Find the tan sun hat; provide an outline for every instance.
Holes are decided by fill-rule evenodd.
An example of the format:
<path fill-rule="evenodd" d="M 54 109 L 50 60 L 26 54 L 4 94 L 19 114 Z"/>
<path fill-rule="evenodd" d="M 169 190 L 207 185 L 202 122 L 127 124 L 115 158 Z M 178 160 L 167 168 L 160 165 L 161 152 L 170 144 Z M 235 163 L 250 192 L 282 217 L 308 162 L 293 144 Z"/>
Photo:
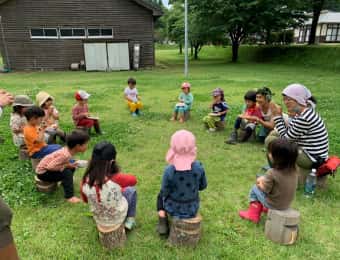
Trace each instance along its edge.
<path fill-rule="evenodd" d="M 36 101 L 40 108 L 45 102 L 46 102 L 49 98 L 53 100 L 54 98 L 46 92 L 44 91 L 40 91 L 36 96 Z"/>
<path fill-rule="evenodd" d="M 16 95 L 14 99 L 14 101 L 12 105 L 13 106 L 19 106 L 28 107 L 33 106 L 33 103 L 31 99 L 26 95 Z"/>

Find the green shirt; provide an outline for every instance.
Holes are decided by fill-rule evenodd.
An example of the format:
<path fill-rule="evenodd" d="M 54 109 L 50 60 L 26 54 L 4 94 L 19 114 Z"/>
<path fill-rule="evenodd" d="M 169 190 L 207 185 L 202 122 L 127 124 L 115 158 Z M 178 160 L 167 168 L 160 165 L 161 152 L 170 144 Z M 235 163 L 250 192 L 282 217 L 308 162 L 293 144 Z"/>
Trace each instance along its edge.
<path fill-rule="evenodd" d="M 192 109 L 191 108 L 193 101 L 193 95 L 190 93 L 186 94 L 182 92 L 179 96 L 179 99 L 184 101 L 184 102 L 188 107 L 188 109 Z"/>

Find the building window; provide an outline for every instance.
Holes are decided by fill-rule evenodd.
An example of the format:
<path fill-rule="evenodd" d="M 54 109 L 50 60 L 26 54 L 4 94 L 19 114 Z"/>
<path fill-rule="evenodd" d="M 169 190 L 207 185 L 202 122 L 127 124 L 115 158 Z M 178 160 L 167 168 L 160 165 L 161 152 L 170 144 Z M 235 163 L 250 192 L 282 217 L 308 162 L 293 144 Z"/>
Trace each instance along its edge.
<path fill-rule="evenodd" d="M 60 28 L 60 38 L 65 39 L 82 39 L 86 38 L 85 28 Z"/>
<path fill-rule="evenodd" d="M 58 33 L 56 28 L 32 28 L 30 31 L 30 35 L 32 39 L 58 39 Z"/>
<path fill-rule="evenodd" d="M 88 28 L 88 38 L 113 38 L 113 32 L 112 28 Z"/>
<path fill-rule="evenodd" d="M 326 41 L 331 42 L 340 41 L 340 24 L 330 24 L 327 26 Z"/>
<path fill-rule="evenodd" d="M 304 27 L 300 27 L 298 42 L 302 43 L 307 42 L 308 42 L 309 38 L 310 32 L 311 27 L 310 26 L 306 26 Z"/>

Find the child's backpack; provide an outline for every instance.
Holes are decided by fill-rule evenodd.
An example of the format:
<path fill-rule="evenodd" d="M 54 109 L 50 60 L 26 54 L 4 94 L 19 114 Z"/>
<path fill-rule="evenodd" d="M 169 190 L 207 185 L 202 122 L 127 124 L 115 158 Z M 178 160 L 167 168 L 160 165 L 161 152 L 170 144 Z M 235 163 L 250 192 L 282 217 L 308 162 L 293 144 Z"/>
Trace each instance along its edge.
<path fill-rule="evenodd" d="M 318 168 L 317 172 L 317 176 L 319 177 L 324 176 L 329 174 L 334 176 L 334 175 L 337 170 L 337 169 L 340 165 L 340 158 L 336 156 L 331 156 Z"/>

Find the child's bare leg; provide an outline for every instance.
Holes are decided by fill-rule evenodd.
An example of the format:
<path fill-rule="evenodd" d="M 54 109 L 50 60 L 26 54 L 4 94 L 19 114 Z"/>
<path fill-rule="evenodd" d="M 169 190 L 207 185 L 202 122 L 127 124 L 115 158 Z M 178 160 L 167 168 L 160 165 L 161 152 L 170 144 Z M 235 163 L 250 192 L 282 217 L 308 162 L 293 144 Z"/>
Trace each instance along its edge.
<path fill-rule="evenodd" d="M 177 119 L 177 112 L 174 112 L 173 115 L 170 120 L 172 121 L 176 121 Z"/>
<path fill-rule="evenodd" d="M 184 118 L 184 113 L 180 113 L 179 116 L 179 121 L 180 123 L 184 123 L 185 119 Z"/>

